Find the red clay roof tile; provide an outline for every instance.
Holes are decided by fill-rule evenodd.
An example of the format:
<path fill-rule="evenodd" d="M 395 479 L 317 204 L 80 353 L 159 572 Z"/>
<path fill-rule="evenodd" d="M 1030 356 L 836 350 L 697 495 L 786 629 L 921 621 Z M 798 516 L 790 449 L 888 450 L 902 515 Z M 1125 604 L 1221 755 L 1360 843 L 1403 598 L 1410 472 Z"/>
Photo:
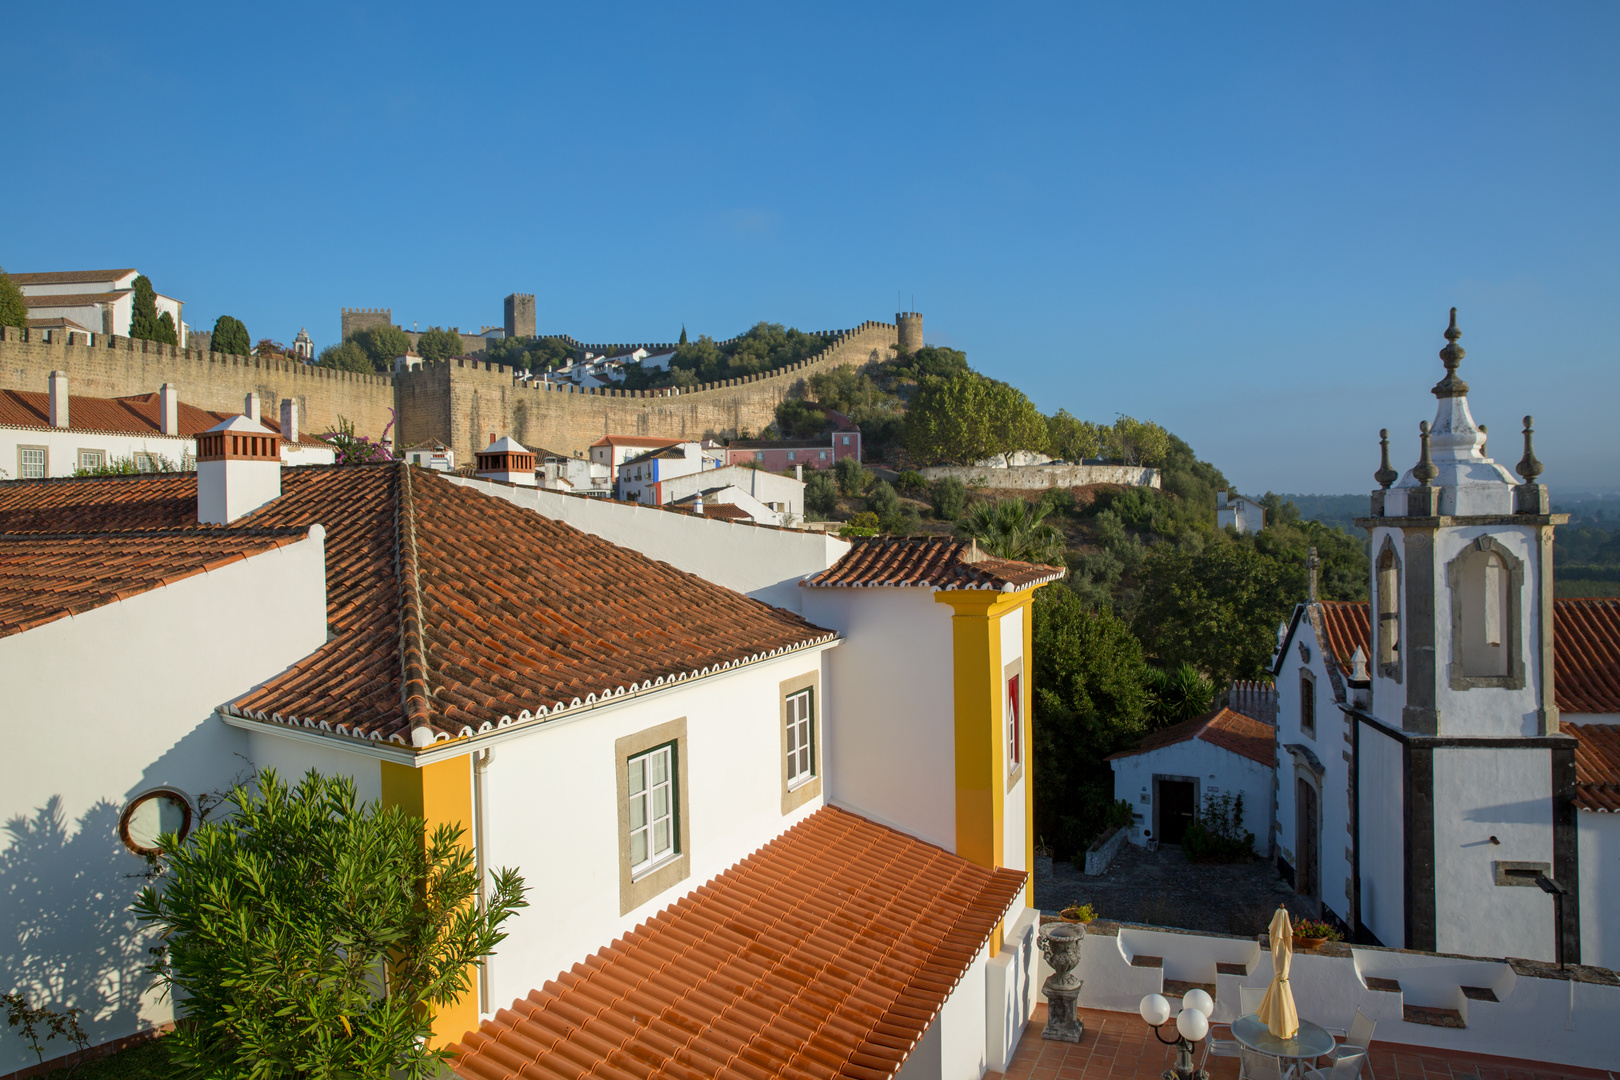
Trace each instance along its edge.
<path fill-rule="evenodd" d="M 160 396 L 156 391 L 147 394 L 110 398 L 69 394 L 69 430 L 153 436 L 161 435 Z M 0 390 L 0 425 L 31 428 L 50 428 L 48 393 L 15 390 Z M 178 435 L 192 438 L 237 414 L 205 410 L 182 401 L 177 404 Z M 268 429 L 280 434 L 279 423 L 267 413 L 258 421 Z M 301 431 L 300 442 L 325 444 Z"/>
<path fill-rule="evenodd" d="M 892 538 L 875 537 L 856 540 L 852 549 L 828 569 L 803 579 L 800 586 L 814 588 L 871 587 L 914 587 L 932 589 L 982 589 L 1011 592 L 1061 579 L 1065 569 L 996 558 L 979 551 L 975 543 L 934 537 Z"/>
<path fill-rule="evenodd" d="M 1596 724 L 1578 725 L 1570 724 L 1559 727 L 1561 732 L 1577 739 L 1575 758 L 1576 772 L 1576 807 L 1601 812 L 1620 812 L 1620 724 Z"/>
<path fill-rule="evenodd" d="M 1223 709 L 1149 733 L 1136 747 L 1110 755 L 1106 760 L 1126 758 L 1197 738 L 1270 767 L 1275 767 L 1275 728 L 1227 708 Z"/>
<path fill-rule="evenodd" d="M 658 687 L 833 638 L 833 634 L 797 617 L 422 469 L 393 465 L 283 469 L 283 496 L 230 528 L 196 526 L 196 473 L 23 482 L 0 485 L 0 534 L 81 533 L 88 537 L 153 529 L 242 539 L 247 531 L 325 525 L 328 616 L 334 639 L 281 675 L 226 707 L 237 714 L 325 728 L 341 734 L 410 742 L 414 725 L 441 739 L 547 715 L 611 695 Z M 100 594 L 86 587 L 81 603 Z M 4 545 L 29 543 L 14 535 Z"/>
<path fill-rule="evenodd" d="M 1023 872 L 983 869 L 943 850 L 840 809 L 827 807 L 597 954 L 596 973 L 611 973 L 651 950 L 672 958 L 652 975 L 587 981 L 503 1010 L 456 1046 L 455 1071 L 474 1080 L 551 1075 L 630 1075 L 668 1080 L 690 1077 L 844 1077 L 856 1080 L 885 1080 L 897 1072 L 1025 883 Z M 521 1063 L 513 1058 L 515 1032 L 548 1019 L 599 1011 L 626 1040 L 609 1049 L 607 1039 L 588 1039 L 589 1026 L 572 1028 L 563 1040 L 547 1047 L 531 1040 Z M 628 983 L 640 988 L 634 996 L 614 989 Z M 930 896 L 927 908 L 909 899 Z"/>

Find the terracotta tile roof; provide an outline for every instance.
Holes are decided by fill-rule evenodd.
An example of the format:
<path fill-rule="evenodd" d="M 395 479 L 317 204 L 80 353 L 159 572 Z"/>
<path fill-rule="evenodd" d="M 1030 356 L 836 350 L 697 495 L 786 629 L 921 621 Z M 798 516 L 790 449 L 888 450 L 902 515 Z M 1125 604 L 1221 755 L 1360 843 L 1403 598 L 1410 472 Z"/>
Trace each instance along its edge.
<path fill-rule="evenodd" d="M 157 391 L 146 394 L 112 398 L 69 395 L 69 430 L 161 436 L 160 396 Z M 0 390 L 0 425 L 35 428 L 49 428 L 49 396 L 44 392 Z M 202 409 L 181 401 L 176 405 L 180 437 L 193 437 L 238 414 Z M 258 421 L 268 429 L 280 433 L 280 425 L 266 413 Z M 300 432 L 300 443 L 326 445 L 304 432 Z"/>
<path fill-rule="evenodd" d="M 1011 592 L 1061 579 L 1066 571 L 1060 568 L 995 558 L 980 552 L 973 542 L 932 537 L 898 538 L 875 537 L 856 540 L 852 549 L 831 567 L 801 581 L 801 586 L 816 588 L 851 587 L 910 587 L 957 590 L 980 589 Z"/>
<path fill-rule="evenodd" d="M 1110 755 L 1106 760 L 1126 758 L 1197 738 L 1270 767 L 1275 767 L 1275 728 L 1227 708 L 1148 733 L 1135 748 Z"/>
<path fill-rule="evenodd" d="M 590 445 L 594 447 L 619 445 L 623 446 L 660 447 L 668 446 L 683 440 L 666 438 L 616 435 L 607 435 Z"/>
<path fill-rule="evenodd" d="M 0 637 L 16 634 L 202 573 L 302 539 L 308 529 L 189 531 L 158 530 L 111 535 L 0 535 Z"/>
<path fill-rule="evenodd" d="M 23 298 L 26 308 L 80 307 L 113 302 L 129 294 L 132 290 L 121 290 L 75 294 L 25 294 Z"/>
<path fill-rule="evenodd" d="M 1600 812 L 1620 812 L 1620 724 L 1571 725 L 1561 725 L 1560 731 L 1575 738 L 1578 743 L 1575 756 L 1577 788 L 1575 803 L 1578 808 Z"/>
<path fill-rule="evenodd" d="M 509 1077 L 764 1078 L 776 1077 L 878 1080 L 898 1072 L 1015 898 L 1027 877 L 1022 871 L 984 869 L 934 846 L 837 808 L 826 807 L 616 942 L 497 1014 L 453 1048 L 455 1071 L 468 1080 L 504 1080 Z"/>
<path fill-rule="evenodd" d="M 1620 599 L 1571 598 L 1555 600 L 1554 608 L 1556 697 L 1559 710 L 1577 713 L 1620 713 Z"/>
<path fill-rule="evenodd" d="M 51 318 L 32 318 L 27 320 L 29 329 L 61 329 L 89 333 L 89 329 L 74 321 L 63 317 L 53 317 Z"/>
<path fill-rule="evenodd" d="M 658 459 L 684 459 L 686 455 L 676 444 L 667 444 L 659 448 L 649 451 L 628 459 L 621 464 L 621 468 L 631 465 Z"/>
<path fill-rule="evenodd" d="M 113 533 L 144 528 L 224 532 L 324 525 L 329 623 L 335 638 L 289 671 L 227 706 L 238 714 L 374 739 L 451 738 L 510 723 L 536 720 L 606 697 L 664 686 L 833 638 L 834 634 L 797 617 L 422 469 L 393 465 L 283 469 L 283 495 L 233 528 L 196 526 L 196 473 L 0 484 L 0 533 Z"/>
<path fill-rule="evenodd" d="M 1559 711 L 1575 713 L 1620 713 L 1620 599 L 1588 598 L 1561 598 L 1554 600 L 1555 698 Z M 1358 644 L 1370 654 L 1369 605 L 1365 602 L 1328 602 L 1321 605 L 1328 643 L 1346 674 L 1349 670 L 1349 658 Z"/>
<path fill-rule="evenodd" d="M 72 284 L 79 283 L 113 282 L 126 275 L 137 272 L 133 267 L 121 269 L 49 272 L 23 273 L 13 273 L 9 275 L 16 284 L 21 285 Z"/>

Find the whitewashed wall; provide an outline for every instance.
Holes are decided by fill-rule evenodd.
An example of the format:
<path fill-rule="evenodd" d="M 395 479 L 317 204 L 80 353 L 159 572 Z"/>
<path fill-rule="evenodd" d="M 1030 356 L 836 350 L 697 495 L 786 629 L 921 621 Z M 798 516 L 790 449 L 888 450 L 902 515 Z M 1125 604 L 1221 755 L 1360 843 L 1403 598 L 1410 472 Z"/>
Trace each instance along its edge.
<path fill-rule="evenodd" d="M 985 1030 L 987 947 L 978 954 L 942 1006 L 938 1015 L 897 1075 L 897 1080 L 980 1080 L 987 1068 Z"/>
<path fill-rule="evenodd" d="M 52 477 L 70 477 L 78 466 L 78 457 L 80 449 L 102 451 L 108 463 L 117 458 L 126 458 L 138 452 L 161 456 L 178 469 L 187 455 L 195 455 L 196 439 L 156 435 L 148 436 L 79 431 L 71 429 L 28 429 L 0 427 L 0 468 L 10 480 L 20 478 L 18 449 L 23 446 L 47 448 L 47 476 Z"/>
<path fill-rule="evenodd" d="M 1620 970 L 1620 813 L 1583 811 L 1578 811 L 1578 852 L 1581 919 L 1581 962 Z"/>
<path fill-rule="evenodd" d="M 1153 802 L 1144 802 L 1142 796 L 1154 797 L 1154 776 L 1198 778 L 1196 797 L 1199 811 L 1209 793 L 1226 793 L 1243 796 L 1243 828 L 1255 834 L 1255 852 L 1262 857 L 1271 857 L 1269 840 L 1273 771 L 1262 764 L 1199 739 L 1194 739 L 1112 761 L 1115 799 L 1127 800 L 1143 819 L 1131 831 L 1131 842 L 1144 846 L 1149 838 L 1143 834 L 1154 827 Z"/>
<path fill-rule="evenodd" d="M 1404 810 L 1403 751 L 1400 743 L 1363 723 L 1359 737 L 1359 782 L 1361 889 L 1360 920 L 1384 945 L 1394 947 L 1404 944 Z"/>
<path fill-rule="evenodd" d="M 764 602 L 796 612 L 802 611 L 802 592 L 797 583 L 808 575 L 824 570 L 849 550 L 849 542 L 823 533 L 776 529 L 698 518 L 651 507 L 573 496 L 537 488 L 520 488 L 467 478 L 448 477 L 451 481 L 522 506 Z"/>
<path fill-rule="evenodd" d="M 492 867 L 515 866 L 530 884 L 529 905 L 508 924 L 512 932 L 489 963 L 490 1007 L 503 1009 L 742 859 L 823 805 L 819 797 L 783 816 L 780 682 L 823 666 L 823 646 L 665 690 L 536 725 L 527 733 L 496 743 L 483 782 L 486 863 Z M 615 740 L 684 716 L 687 724 L 686 763 L 690 820 L 690 875 L 653 900 L 620 917 L 619 850 Z M 820 722 L 825 726 L 835 710 L 823 694 Z"/>
<path fill-rule="evenodd" d="M 933 592 L 922 589 L 806 589 L 802 589 L 805 618 L 842 634 L 846 643 L 829 655 L 824 686 L 830 720 L 825 746 L 829 801 L 953 851 L 956 839 L 952 609 L 935 601 Z"/>
<path fill-rule="evenodd" d="M 93 1044 L 116 1039 L 171 1019 L 171 1003 L 148 990 L 148 938 L 128 912 L 146 863 L 123 846 L 115 833 L 119 815 L 132 797 L 161 784 L 193 798 L 226 786 L 248 766 L 249 740 L 212 716 L 215 707 L 280 672 L 326 642 L 324 531 L 316 525 L 305 540 L 0 640 L 0 681 L 6 689 L 0 732 L 8 751 L 0 791 L 0 817 L 10 824 L 0 838 L 0 982 L 27 992 L 37 1005 L 82 1007 Z M 0 1073 L 36 1061 L 14 1031 L 0 1028 Z"/>
<path fill-rule="evenodd" d="M 1298 881 L 1300 843 L 1297 834 L 1297 781 L 1301 773 L 1297 756 L 1283 748 L 1289 744 L 1305 745 L 1315 754 L 1325 770 L 1318 780 L 1320 898 L 1343 921 L 1350 923 L 1353 867 L 1348 856 L 1351 838 L 1349 827 L 1350 755 L 1349 722 L 1335 699 L 1322 646 L 1307 618 L 1302 618 L 1292 637 L 1276 679 L 1277 694 L 1278 764 L 1276 798 L 1277 842 L 1280 854 L 1294 867 Z M 1308 672 L 1314 678 L 1315 734 L 1306 734 L 1301 724 L 1301 670 Z M 1308 663 L 1299 654 L 1299 644 L 1303 642 L 1311 654 Z"/>
<path fill-rule="evenodd" d="M 1029 870 L 1026 848 L 1030 824 L 1026 819 L 1026 788 L 1034 765 L 1030 767 L 1032 726 L 1030 716 L 1033 699 L 1030 682 L 1033 672 L 1033 662 L 1026 662 L 1021 682 L 1023 747 L 1026 764 L 1021 779 L 1008 790 L 1004 784 L 1003 837 L 1003 866 L 1018 870 Z M 1020 607 L 1009 612 L 1000 618 L 1001 663 L 1003 667 L 1023 658 L 1024 630 L 1028 609 Z M 1007 917 L 1010 926 L 1023 913 L 1025 892 L 1020 891 Z M 999 725 L 1002 733 L 1002 769 L 1007 768 L 1006 724 Z"/>

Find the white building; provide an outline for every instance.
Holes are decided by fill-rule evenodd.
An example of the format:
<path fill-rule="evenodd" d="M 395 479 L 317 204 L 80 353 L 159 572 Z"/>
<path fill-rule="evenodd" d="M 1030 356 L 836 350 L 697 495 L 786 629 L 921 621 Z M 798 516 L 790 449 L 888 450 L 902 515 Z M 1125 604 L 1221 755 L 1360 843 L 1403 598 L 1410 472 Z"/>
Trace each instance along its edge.
<path fill-rule="evenodd" d="M 713 462 L 703 454 L 701 444 L 695 441 L 674 443 L 627 458 L 618 466 L 616 497 L 622 501 L 640 502 L 647 505 L 661 505 L 668 501 L 662 494 L 662 484 L 674 478 L 699 474 L 711 468 Z"/>
<path fill-rule="evenodd" d="M 1227 490 L 1216 492 L 1217 501 L 1216 508 L 1218 528 L 1234 527 L 1239 534 L 1253 534 L 1263 530 L 1265 522 L 1265 506 L 1260 502 Z"/>
<path fill-rule="evenodd" d="M 133 313 L 134 281 L 140 274 L 135 268 L 122 269 L 9 274 L 22 293 L 29 312 L 30 327 L 48 328 L 111 335 L 129 335 Z M 156 294 L 156 308 L 159 315 L 167 312 L 173 319 L 180 345 L 184 348 L 189 330 L 182 317 L 183 302 L 161 294 Z"/>
<path fill-rule="evenodd" d="M 730 485 L 706 489 L 666 504 L 675 509 L 683 510 L 706 517 L 744 523 L 778 526 L 785 525 L 784 516 L 741 489 Z"/>
<path fill-rule="evenodd" d="M 732 488 L 743 493 L 777 515 L 771 524 L 797 524 L 804 519 L 804 483 L 794 478 L 744 466 L 713 467 L 713 459 L 706 458 L 704 471 L 682 474 L 663 479 L 652 490 L 662 503 L 683 503 L 700 491 L 706 492 Z M 721 496 L 720 502 L 734 501 Z M 651 502 L 646 497 L 638 501 Z"/>
<path fill-rule="evenodd" d="M 194 437 L 235 414 L 200 409 L 181 401 L 175 386 L 166 383 L 158 392 L 107 399 L 70 393 L 67 372 L 53 372 L 45 392 L 0 390 L 0 479 L 36 479 L 71 476 L 79 470 L 96 470 L 128 461 L 141 471 L 174 471 L 194 468 Z M 280 423 L 260 416 L 258 394 L 249 394 L 243 411 L 277 434 L 290 433 L 280 444 L 283 462 L 290 465 L 332 464 L 336 451 L 324 441 L 303 436 L 298 429 L 296 401 L 284 399 Z"/>
<path fill-rule="evenodd" d="M 312 362 L 315 358 L 315 351 L 313 341 L 307 332 L 307 328 L 301 327 L 299 333 L 295 338 L 292 347 L 293 355 L 307 362 Z"/>
<path fill-rule="evenodd" d="M 404 448 L 401 452 L 401 456 L 407 463 L 438 472 L 453 472 L 455 468 L 455 457 L 454 450 L 436 439 Z"/>
<path fill-rule="evenodd" d="M 1275 665 L 1280 743 L 1288 753 L 1279 772 L 1279 854 L 1299 887 L 1360 940 L 1411 949 L 1539 959 L 1620 965 L 1620 912 L 1614 900 L 1620 879 L 1620 726 L 1620 601 L 1553 601 L 1552 532 L 1566 518 L 1553 514 L 1526 431 L 1520 483 L 1483 453 L 1485 438 L 1469 411 L 1453 312 L 1435 423 L 1422 425 L 1422 456 L 1402 477 L 1384 460 L 1367 520 L 1373 557 L 1370 605 L 1308 603 L 1285 630 Z M 1540 878 L 1568 891 L 1560 906 L 1537 882 Z"/>
<path fill-rule="evenodd" d="M 1271 856 L 1273 789 L 1276 764 L 1275 731 L 1268 725 L 1224 707 L 1209 714 L 1153 732 L 1132 749 L 1111 755 L 1115 799 L 1131 802 L 1136 818 L 1127 838 L 1139 846 L 1154 844 L 1181 845 L 1186 828 L 1203 813 L 1211 796 L 1241 797 L 1240 829 L 1254 834 L 1256 855 Z"/>

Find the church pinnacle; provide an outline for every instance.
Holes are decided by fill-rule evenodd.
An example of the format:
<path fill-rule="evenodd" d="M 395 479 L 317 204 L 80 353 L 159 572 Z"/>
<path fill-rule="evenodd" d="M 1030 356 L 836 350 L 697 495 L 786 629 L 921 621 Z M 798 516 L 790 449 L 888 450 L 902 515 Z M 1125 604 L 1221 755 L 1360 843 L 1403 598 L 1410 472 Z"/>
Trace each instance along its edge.
<path fill-rule="evenodd" d="M 1466 352 L 1457 342 L 1461 335 L 1460 330 L 1457 325 L 1457 309 L 1453 306 L 1450 310 L 1450 324 L 1444 335 L 1448 343 L 1438 354 L 1445 366 L 1447 374 L 1431 391 L 1438 398 L 1467 396 L 1469 387 L 1457 374 L 1457 370 Z"/>

